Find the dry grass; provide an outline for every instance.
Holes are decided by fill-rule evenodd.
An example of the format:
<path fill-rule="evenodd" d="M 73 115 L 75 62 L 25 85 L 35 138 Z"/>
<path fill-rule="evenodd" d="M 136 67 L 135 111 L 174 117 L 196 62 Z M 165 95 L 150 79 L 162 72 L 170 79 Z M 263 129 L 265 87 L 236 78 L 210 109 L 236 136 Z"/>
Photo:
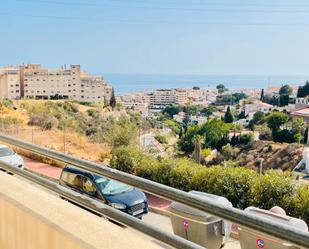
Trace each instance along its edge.
<path fill-rule="evenodd" d="M 80 158 L 98 162 L 103 162 L 108 163 L 109 161 L 110 148 L 105 144 L 93 143 L 87 137 L 71 131 L 64 132 L 60 130 L 53 130 L 43 131 L 38 127 L 27 126 L 29 118 L 27 111 L 21 107 L 27 105 L 28 107 L 35 106 L 43 106 L 45 100 L 19 100 L 14 102 L 14 106 L 17 110 L 10 109 L 5 107 L 0 110 L 0 117 L 15 117 L 22 120 L 22 124 L 18 125 L 14 125 L 9 128 L 4 130 L 0 127 L 1 130 L 6 134 L 31 143 L 76 156 Z M 25 151 L 21 151 L 20 153 L 33 159 L 46 162 L 46 159 L 37 156 Z M 97 109 L 94 107 L 90 107 L 82 105 L 76 104 L 80 112 L 85 112 L 90 109 Z M 48 161 L 50 163 L 58 164 L 59 163 Z M 62 100 L 54 100 L 56 102 Z"/>
<path fill-rule="evenodd" d="M 105 151 L 109 151 L 108 145 L 103 144 L 93 143 L 86 138 L 86 137 L 73 132 L 67 131 L 66 132 L 55 130 L 43 131 L 39 129 L 26 126 L 21 129 L 14 131 L 9 134 L 19 139 L 26 141 L 45 147 L 72 155 L 76 156 L 80 158 L 98 162 L 101 162 L 101 154 Z"/>

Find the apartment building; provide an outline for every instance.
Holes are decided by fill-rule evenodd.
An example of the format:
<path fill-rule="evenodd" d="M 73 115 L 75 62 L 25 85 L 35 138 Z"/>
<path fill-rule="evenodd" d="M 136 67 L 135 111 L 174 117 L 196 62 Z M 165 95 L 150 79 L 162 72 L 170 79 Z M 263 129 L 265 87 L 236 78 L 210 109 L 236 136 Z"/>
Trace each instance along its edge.
<path fill-rule="evenodd" d="M 99 76 L 95 76 L 85 75 L 80 77 L 80 83 L 81 81 L 80 88 L 80 96 L 79 100 L 81 101 L 92 102 L 104 102 L 109 103 L 111 98 L 112 90 L 112 86 L 106 83 L 103 77 Z"/>
<path fill-rule="evenodd" d="M 187 103 L 188 101 L 187 91 L 184 89 L 159 89 L 155 91 L 150 93 L 149 96 L 150 108 L 155 109 L 162 109 L 169 105 L 176 104 L 183 105 Z"/>
<path fill-rule="evenodd" d="M 30 99 L 55 99 L 60 98 L 88 102 L 109 102 L 112 94 L 112 86 L 108 84 L 103 77 L 90 75 L 81 71 L 80 65 L 72 65 L 68 68 L 65 66 L 58 69 L 47 69 L 38 64 L 30 64 L 28 65 L 14 68 L 12 67 L 0 68 L 0 98 L 5 99 L 32 98 Z"/>
<path fill-rule="evenodd" d="M 20 76 L 18 68 L 12 67 L 6 67 L 4 68 L 0 68 L 0 99 L 16 99 L 20 98 L 20 90 L 21 92 L 20 85 Z"/>
<path fill-rule="evenodd" d="M 81 71 L 80 65 L 71 65 L 70 68 L 63 67 L 55 70 L 46 69 L 39 65 L 32 64 L 22 67 L 21 68 L 21 84 L 23 87 L 22 97 L 40 99 L 48 99 L 61 97 L 65 99 L 71 99 L 79 101 L 92 102 L 109 102 L 112 91 L 112 86 L 106 83 L 103 77 L 97 76 L 93 76 Z"/>

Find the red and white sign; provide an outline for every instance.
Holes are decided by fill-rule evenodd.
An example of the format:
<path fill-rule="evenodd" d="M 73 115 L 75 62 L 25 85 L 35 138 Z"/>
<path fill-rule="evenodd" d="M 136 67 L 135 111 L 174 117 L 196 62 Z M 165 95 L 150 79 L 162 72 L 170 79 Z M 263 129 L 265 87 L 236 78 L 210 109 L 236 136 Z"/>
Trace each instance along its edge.
<path fill-rule="evenodd" d="M 183 225 L 186 230 L 189 228 L 189 224 L 188 220 L 183 220 Z"/>
<path fill-rule="evenodd" d="M 260 239 L 258 239 L 256 243 L 259 249 L 260 248 L 265 248 L 265 244 L 264 240 Z"/>

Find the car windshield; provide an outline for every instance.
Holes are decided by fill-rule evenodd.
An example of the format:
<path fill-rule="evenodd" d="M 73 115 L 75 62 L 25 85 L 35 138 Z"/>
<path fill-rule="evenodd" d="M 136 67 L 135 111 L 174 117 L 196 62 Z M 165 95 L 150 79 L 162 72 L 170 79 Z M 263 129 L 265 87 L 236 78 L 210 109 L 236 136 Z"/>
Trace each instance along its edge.
<path fill-rule="evenodd" d="M 5 148 L 0 148 L 0 157 L 4 157 L 14 155 L 15 153 L 12 149 L 4 147 Z"/>
<path fill-rule="evenodd" d="M 103 195 L 116 195 L 127 191 L 133 188 L 125 184 L 111 179 L 100 177 L 98 175 L 98 177 L 95 181 L 100 191 Z"/>

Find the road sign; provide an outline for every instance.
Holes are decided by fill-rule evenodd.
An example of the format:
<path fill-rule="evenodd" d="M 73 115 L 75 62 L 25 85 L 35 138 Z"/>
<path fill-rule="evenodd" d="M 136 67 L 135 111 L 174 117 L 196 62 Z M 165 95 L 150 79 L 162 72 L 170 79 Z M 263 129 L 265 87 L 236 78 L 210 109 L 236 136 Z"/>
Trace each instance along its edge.
<path fill-rule="evenodd" d="M 183 225 L 186 230 L 189 228 L 189 224 L 188 220 L 183 220 Z"/>
<path fill-rule="evenodd" d="M 265 248 L 265 245 L 264 240 L 260 239 L 258 239 L 256 243 L 259 249 L 260 248 Z"/>

